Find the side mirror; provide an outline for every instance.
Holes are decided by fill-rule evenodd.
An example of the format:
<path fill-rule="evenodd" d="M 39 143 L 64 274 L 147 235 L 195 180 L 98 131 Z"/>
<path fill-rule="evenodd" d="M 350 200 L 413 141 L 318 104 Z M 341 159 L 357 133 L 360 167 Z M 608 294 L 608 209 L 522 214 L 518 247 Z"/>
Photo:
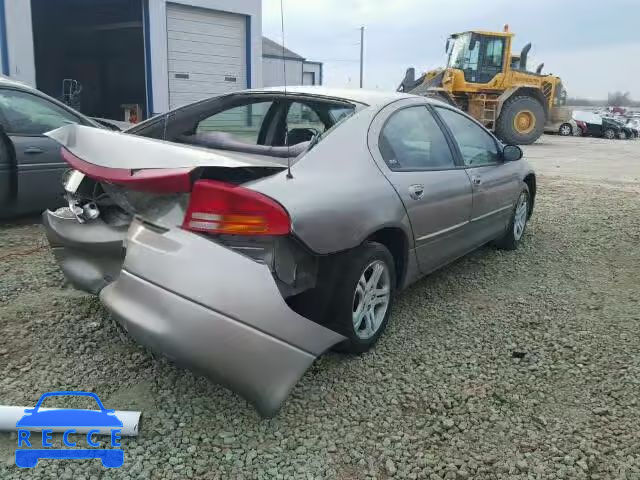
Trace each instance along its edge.
<path fill-rule="evenodd" d="M 519 160 L 523 157 L 523 153 L 520 147 L 516 145 L 507 145 L 503 147 L 502 155 L 504 162 L 510 162 Z"/>

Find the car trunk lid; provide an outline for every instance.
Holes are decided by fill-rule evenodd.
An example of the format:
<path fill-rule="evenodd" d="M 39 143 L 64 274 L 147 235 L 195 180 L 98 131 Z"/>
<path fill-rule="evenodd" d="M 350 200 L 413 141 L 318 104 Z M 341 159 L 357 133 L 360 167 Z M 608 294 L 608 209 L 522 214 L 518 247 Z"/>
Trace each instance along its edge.
<path fill-rule="evenodd" d="M 134 172 L 147 169 L 193 169 L 203 167 L 238 168 L 262 168 L 282 170 L 286 167 L 286 159 L 277 159 L 262 155 L 210 149 L 198 147 L 124 133 L 72 124 L 51 131 L 45 134 L 54 140 L 76 157 L 90 164 L 103 169 L 128 170 Z"/>

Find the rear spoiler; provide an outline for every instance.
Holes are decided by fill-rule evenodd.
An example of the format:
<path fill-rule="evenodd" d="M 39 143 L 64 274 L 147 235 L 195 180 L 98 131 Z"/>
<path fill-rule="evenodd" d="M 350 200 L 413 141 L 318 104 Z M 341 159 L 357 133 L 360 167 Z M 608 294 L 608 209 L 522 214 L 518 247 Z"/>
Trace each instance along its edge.
<path fill-rule="evenodd" d="M 76 157 L 95 166 L 113 169 L 139 170 L 146 169 L 193 169 L 199 167 L 223 167 L 228 168 L 261 167 L 282 169 L 286 168 L 286 162 L 272 160 L 264 156 L 234 151 L 215 150 L 176 143 L 92 127 L 70 124 L 44 134 L 54 140 Z"/>

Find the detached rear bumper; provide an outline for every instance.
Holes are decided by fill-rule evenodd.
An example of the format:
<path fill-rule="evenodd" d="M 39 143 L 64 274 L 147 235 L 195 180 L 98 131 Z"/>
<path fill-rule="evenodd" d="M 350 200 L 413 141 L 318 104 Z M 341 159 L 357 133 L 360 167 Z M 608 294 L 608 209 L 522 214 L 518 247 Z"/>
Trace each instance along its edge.
<path fill-rule="evenodd" d="M 69 282 L 76 288 L 91 293 L 97 293 L 105 286 L 117 278 L 121 270 L 124 257 L 123 242 L 127 234 L 128 227 L 113 227 L 105 223 L 100 219 L 93 220 L 90 224 L 80 224 L 69 210 L 61 209 L 54 212 L 47 210 L 42 215 L 47 237 L 54 255 Z"/>
<path fill-rule="evenodd" d="M 269 269 L 265 266 L 198 235 L 178 229 L 162 232 L 134 220 L 130 228 L 127 241 L 127 253 L 122 271 L 117 280 L 101 290 L 100 297 L 116 318 L 138 341 L 230 388 L 255 405 L 260 414 L 267 416 L 275 414 L 295 384 L 318 355 L 345 338 L 299 315 L 288 307 L 281 296 Z"/>

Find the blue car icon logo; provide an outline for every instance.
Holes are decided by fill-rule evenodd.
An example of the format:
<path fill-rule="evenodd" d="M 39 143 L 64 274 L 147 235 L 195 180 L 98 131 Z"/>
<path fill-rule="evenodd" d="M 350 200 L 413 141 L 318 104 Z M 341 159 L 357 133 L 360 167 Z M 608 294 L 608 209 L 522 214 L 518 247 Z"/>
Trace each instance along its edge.
<path fill-rule="evenodd" d="M 93 441 L 92 436 L 106 429 L 111 431 L 111 447 L 121 446 L 118 442 L 120 429 L 124 425 L 115 415 L 115 410 L 105 408 L 97 395 L 91 392 L 73 391 L 58 391 L 43 394 L 33 409 L 25 409 L 25 414 L 16 424 L 18 431 L 18 447 L 25 445 L 31 447 L 30 436 L 32 430 L 42 430 L 42 448 L 19 448 L 15 451 L 15 461 L 17 466 L 23 468 L 32 468 L 36 466 L 39 459 L 80 459 L 99 458 L 104 467 L 115 468 L 122 466 L 124 461 L 124 453 L 122 449 L 99 449 L 95 448 L 79 449 L 54 449 L 51 440 L 52 428 L 65 428 L 63 440 L 66 447 L 75 447 L 76 443 L 69 440 L 70 435 L 76 434 L 76 428 L 89 429 L 86 435 L 87 444 L 92 447 L 98 447 L 99 443 Z M 66 408 L 41 410 L 41 405 L 46 398 L 61 396 L 92 397 L 96 402 L 100 411 L 91 410 Z"/>

